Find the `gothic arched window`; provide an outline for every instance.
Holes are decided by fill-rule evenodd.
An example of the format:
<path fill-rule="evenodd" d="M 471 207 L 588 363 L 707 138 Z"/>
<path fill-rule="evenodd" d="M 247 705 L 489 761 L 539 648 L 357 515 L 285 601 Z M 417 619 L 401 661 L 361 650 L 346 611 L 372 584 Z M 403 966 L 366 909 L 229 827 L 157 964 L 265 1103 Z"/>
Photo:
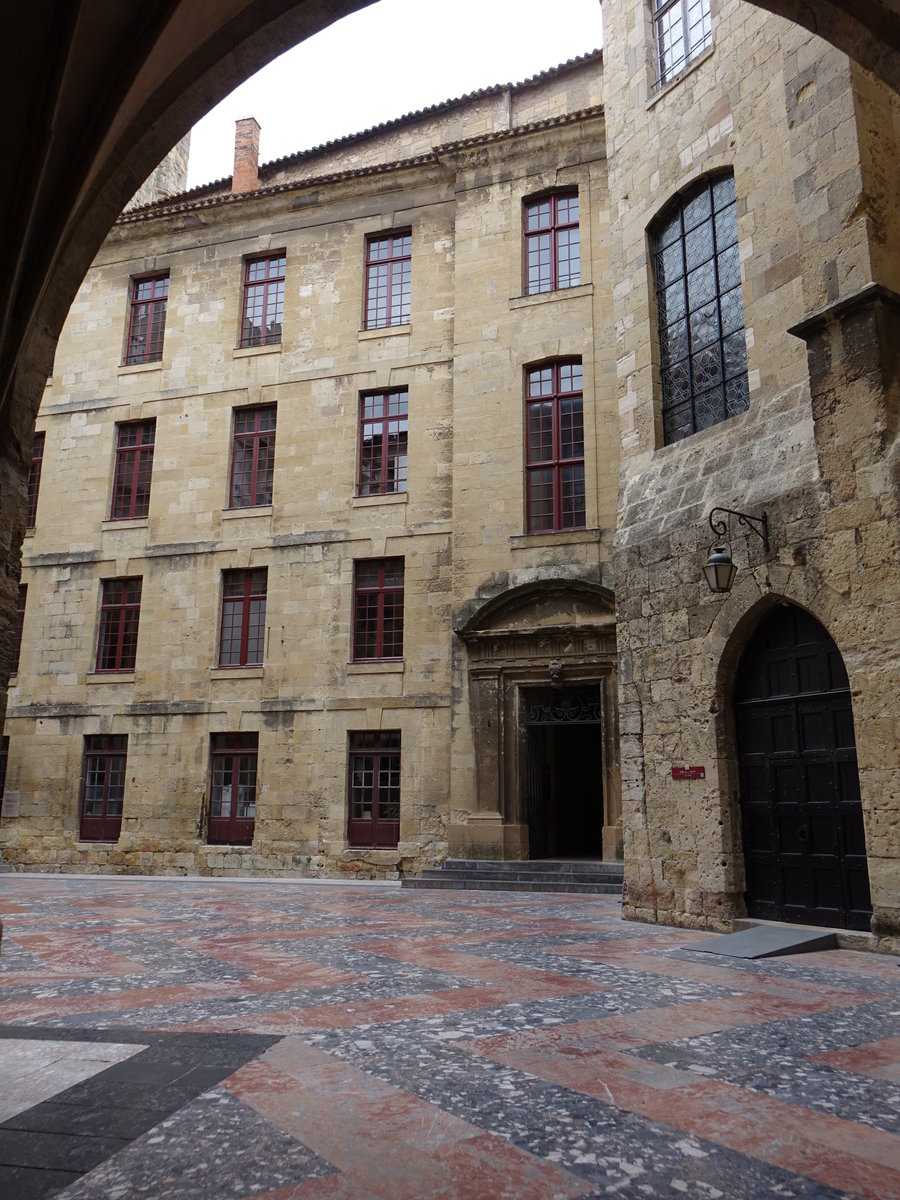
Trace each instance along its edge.
<path fill-rule="evenodd" d="M 659 326 L 663 438 L 667 445 L 748 409 L 747 361 L 737 228 L 734 178 L 730 173 L 705 180 L 670 203 L 650 228 Z"/>

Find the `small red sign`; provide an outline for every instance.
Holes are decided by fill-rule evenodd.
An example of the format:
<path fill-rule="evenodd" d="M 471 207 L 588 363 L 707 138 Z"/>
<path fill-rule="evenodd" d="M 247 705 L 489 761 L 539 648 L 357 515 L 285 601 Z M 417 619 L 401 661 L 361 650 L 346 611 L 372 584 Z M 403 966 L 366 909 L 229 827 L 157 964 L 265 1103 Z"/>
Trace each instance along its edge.
<path fill-rule="evenodd" d="M 673 779 L 680 780 L 705 779 L 705 766 L 699 765 L 694 765 L 690 766 L 672 766 L 671 773 Z"/>

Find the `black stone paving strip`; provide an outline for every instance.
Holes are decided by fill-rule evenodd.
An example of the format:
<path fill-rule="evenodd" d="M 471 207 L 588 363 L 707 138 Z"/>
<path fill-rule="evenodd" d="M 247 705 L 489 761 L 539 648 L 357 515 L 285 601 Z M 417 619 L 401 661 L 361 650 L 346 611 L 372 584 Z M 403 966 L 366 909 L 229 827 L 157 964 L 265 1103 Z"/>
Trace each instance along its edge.
<path fill-rule="evenodd" d="M 513 1067 L 471 1054 L 468 1049 L 427 1035 L 414 1021 L 390 1026 L 373 1026 L 362 1040 L 356 1031 L 339 1030 L 306 1038 L 312 1044 L 358 1069 L 504 1139 L 515 1147 L 578 1176 L 599 1189 L 595 1196 L 617 1195 L 632 1200 L 682 1196 L 745 1200 L 775 1197 L 794 1200 L 853 1200 L 848 1193 L 617 1106 L 611 1092 L 607 1101 L 539 1079 Z M 491 1033 L 474 1017 L 469 1035 L 473 1040 Z"/>
<path fill-rule="evenodd" d="M 0 1124 L 0 1196 L 24 1200 L 40 1200 L 63 1190 L 206 1091 L 210 1089 L 281 1039 L 277 1036 L 164 1033 L 127 1027 L 110 1027 L 79 1030 L 77 1038 L 69 1029 L 28 1026 L 0 1026 L 0 1038 L 141 1044 L 148 1048 Z"/>

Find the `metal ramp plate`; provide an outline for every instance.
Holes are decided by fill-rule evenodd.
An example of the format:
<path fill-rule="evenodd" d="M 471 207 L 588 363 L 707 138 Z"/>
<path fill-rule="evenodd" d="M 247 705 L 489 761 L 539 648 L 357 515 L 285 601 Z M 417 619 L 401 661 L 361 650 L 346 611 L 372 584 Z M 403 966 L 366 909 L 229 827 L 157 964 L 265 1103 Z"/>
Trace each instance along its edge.
<path fill-rule="evenodd" d="M 814 931 L 782 926 L 760 925 L 715 937 L 701 943 L 696 943 L 684 949 L 747 959 L 753 959 L 803 953 L 837 948 L 838 942 L 835 933 L 828 931 Z"/>

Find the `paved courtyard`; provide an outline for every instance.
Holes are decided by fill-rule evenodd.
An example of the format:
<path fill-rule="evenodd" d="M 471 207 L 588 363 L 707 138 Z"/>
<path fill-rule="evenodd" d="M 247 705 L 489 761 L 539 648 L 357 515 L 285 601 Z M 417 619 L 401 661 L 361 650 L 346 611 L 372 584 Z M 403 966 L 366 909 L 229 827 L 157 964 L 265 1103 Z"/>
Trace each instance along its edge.
<path fill-rule="evenodd" d="M 0 968 L 0 1198 L 15 1200 L 61 1193 L 69 1200 L 243 1200 L 454 1200 L 592 1197 L 900 1197 L 900 972 L 897 960 L 840 950 L 751 962 L 696 952 L 706 934 L 621 922 L 618 901 L 605 897 L 503 893 L 401 891 L 397 886 L 285 882 L 32 876 L 0 875 L 0 914 L 5 925 Z"/>

